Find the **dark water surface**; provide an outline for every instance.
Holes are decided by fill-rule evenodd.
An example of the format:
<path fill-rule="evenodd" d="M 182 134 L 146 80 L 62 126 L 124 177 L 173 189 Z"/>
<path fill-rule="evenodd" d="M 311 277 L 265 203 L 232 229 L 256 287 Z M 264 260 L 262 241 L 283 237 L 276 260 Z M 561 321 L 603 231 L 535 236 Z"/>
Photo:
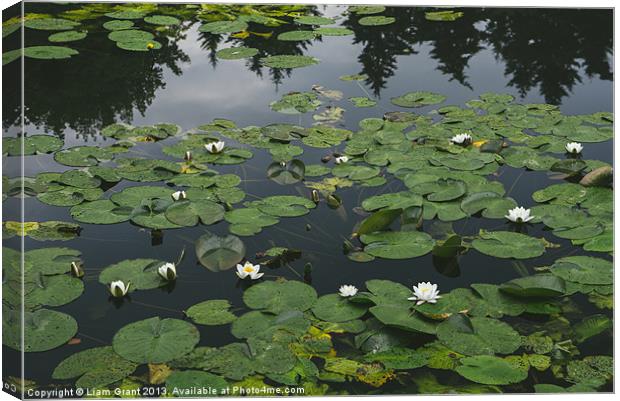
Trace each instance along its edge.
<path fill-rule="evenodd" d="M 310 127 L 312 115 L 288 116 L 271 111 L 268 104 L 291 91 L 308 91 L 314 83 L 344 92 L 344 100 L 337 103 L 346 109 L 343 127 L 356 131 L 359 120 L 397 109 L 388 99 L 413 90 L 438 92 L 447 96 L 445 104 L 461 105 L 485 92 L 511 93 L 521 103 L 556 103 L 564 114 L 584 114 L 612 110 L 612 11 L 605 10 L 508 9 L 464 9 L 465 16 L 451 23 L 435 23 L 424 19 L 425 8 L 390 8 L 382 14 L 395 16 L 398 22 L 373 30 L 354 23 L 356 16 L 342 16 L 338 23 L 355 31 L 354 35 L 302 42 L 285 42 L 257 37 L 244 43 L 268 54 L 303 54 L 319 58 L 320 64 L 287 72 L 263 68 L 251 60 L 216 60 L 214 51 L 234 44 L 224 36 L 198 33 L 199 22 L 187 22 L 158 52 L 132 53 L 116 48 L 95 20 L 86 40 L 69 44 L 80 51 L 79 57 L 56 61 L 25 59 L 26 133 L 51 132 L 65 139 L 65 146 L 112 144 L 98 133 L 101 128 L 116 121 L 142 125 L 164 122 L 178 124 L 186 131 L 217 118 L 228 118 L 242 126 L 287 122 Z M 41 354 L 26 354 L 26 378 L 49 384 L 51 371 L 64 357 L 83 349 L 110 343 L 115 332 L 125 324 L 153 316 L 182 318 L 183 309 L 206 299 L 228 299 L 238 307 L 246 283 L 239 283 L 233 271 L 214 273 L 199 265 L 194 252 L 194 241 L 207 230 L 226 235 L 228 223 L 165 231 L 162 244 L 153 244 L 148 230 L 126 223 L 105 226 L 84 224 L 80 237 L 63 243 L 25 240 L 25 250 L 49 246 L 64 246 L 81 250 L 86 269 L 85 292 L 74 302 L 58 309 L 77 318 L 81 345 L 67 346 Z M 299 279 L 307 262 L 312 264 L 311 282 L 319 294 L 334 292 L 344 282 L 363 289 L 365 280 L 376 278 L 388 279 L 409 285 L 423 280 L 438 283 L 442 292 L 480 282 L 499 283 L 521 276 L 513 261 L 489 257 L 472 250 L 459 258 L 457 266 L 444 266 L 429 255 L 411 260 L 376 260 L 371 263 L 353 263 L 342 252 L 342 242 L 361 218 L 351 210 L 365 198 L 377 193 L 395 191 L 403 185 L 396 179 L 381 188 L 347 188 L 339 190 L 345 206 L 335 211 L 322 203 L 307 216 L 286 219 L 252 237 L 242 237 L 249 257 L 274 245 L 302 249 L 303 257 L 292 263 L 295 273 L 285 267 L 266 271 L 267 276 Z M 97 282 L 98 272 L 108 265 L 132 258 L 175 260 L 184 246 L 187 251 L 174 288 L 135 292 L 122 303 L 109 301 L 107 288 Z M 242 166 L 214 166 L 215 171 L 236 173 L 244 179 L 241 187 L 251 200 L 274 194 L 308 194 L 303 184 L 281 186 L 265 178 L 272 157 L 265 150 L 255 150 L 254 158 Z M 532 206 L 531 193 L 551 183 L 546 172 L 525 172 L 505 166 L 498 169 L 499 179 L 519 205 Z M 30 197 L 26 201 L 26 221 L 55 220 L 71 221 L 68 208 L 47 206 Z M 585 252 L 537 228 L 529 228 L 531 235 L 544 236 L 564 246 L 522 263 L 530 271 L 569 253 Z M 457 234 L 476 234 L 480 228 L 510 229 L 504 221 L 474 218 L 453 223 Z M 25 175 L 69 169 L 54 162 L 51 154 L 25 157 Z M 199 326 L 202 345 L 217 346 L 233 342 L 228 326 L 214 327 Z M 588 143 L 586 157 L 612 163 L 612 145 Z M 130 152 L 168 159 L 159 149 L 175 140 L 134 146 Z M 3 126 L 8 134 L 19 120 L 19 110 L 5 104 Z M 380 102 L 374 108 L 354 108 L 345 98 L 369 95 Z M 27 12 L 54 12 L 75 6 L 26 3 Z M 308 164 L 315 164 L 328 150 L 306 149 L 301 159 Z M 315 13 L 326 16 L 341 16 L 346 7 L 318 6 Z M 609 354 L 611 341 L 583 345 L 593 353 Z M 5 220 L 20 218 L 10 213 L 18 207 L 19 199 L 9 198 L 5 203 Z M 40 43 L 48 33 L 26 29 L 26 43 Z M 366 82 L 342 82 L 339 75 L 367 73 Z M 109 194 L 139 183 L 123 182 L 108 190 Z M 597 313 L 589 302 L 579 303 L 584 312 Z M 13 238 L 4 245 L 18 249 L 20 240 Z M 18 90 L 16 83 L 4 82 L 6 89 Z M 18 62 L 7 65 L 5 71 L 19 68 Z M 437 107 L 415 109 L 420 115 Z M 12 166 L 5 164 L 5 175 L 12 175 Z M 285 26 L 272 29 L 278 32 L 290 30 Z M 5 354 L 18 354 L 4 346 Z"/>

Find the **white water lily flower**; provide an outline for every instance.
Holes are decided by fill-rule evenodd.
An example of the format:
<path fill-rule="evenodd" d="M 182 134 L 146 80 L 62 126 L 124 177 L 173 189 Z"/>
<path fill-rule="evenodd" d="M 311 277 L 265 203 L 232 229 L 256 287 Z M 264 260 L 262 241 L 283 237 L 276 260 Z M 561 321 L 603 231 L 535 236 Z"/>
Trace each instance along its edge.
<path fill-rule="evenodd" d="M 356 295 L 358 291 L 358 290 L 355 286 L 351 285 L 342 285 L 339 289 L 339 295 L 343 297 L 351 297 Z"/>
<path fill-rule="evenodd" d="M 181 200 L 186 199 L 186 192 L 184 191 L 178 191 L 176 192 L 175 192 L 171 195 L 174 201 L 178 201 Z"/>
<path fill-rule="evenodd" d="M 335 162 L 336 164 L 340 164 L 345 163 L 349 161 L 349 158 L 346 156 L 335 157 Z"/>
<path fill-rule="evenodd" d="M 517 207 L 508 211 L 508 215 L 505 215 L 506 218 L 511 221 L 517 223 L 524 223 L 531 220 L 535 217 L 530 215 L 530 209 L 526 209 L 523 207 Z"/>
<path fill-rule="evenodd" d="M 208 152 L 213 154 L 222 152 L 223 148 L 224 150 L 225 142 L 223 141 L 216 141 L 218 142 L 213 142 L 206 144 L 205 143 L 205 147 Z"/>
<path fill-rule="evenodd" d="M 408 298 L 407 300 L 416 301 L 416 305 L 420 305 L 426 303 L 436 303 L 439 298 L 441 297 L 437 288 L 437 284 L 432 284 L 429 282 L 420 282 L 417 286 L 413 286 L 414 296 Z"/>
<path fill-rule="evenodd" d="M 114 281 L 110 283 L 110 287 L 109 289 L 112 296 L 119 298 L 124 297 L 128 292 L 131 284 L 129 281 L 126 285 L 123 281 L 117 280 L 119 281 Z"/>
<path fill-rule="evenodd" d="M 192 159 L 192 155 L 191 151 L 186 151 L 184 155 L 184 160 L 187 161 L 191 161 Z"/>
<path fill-rule="evenodd" d="M 451 140 L 452 143 L 462 145 L 466 145 L 472 142 L 472 138 L 470 134 L 464 133 L 460 134 L 458 134 L 452 137 Z"/>
<path fill-rule="evenodd" d="M 75 261 L 71 263 L 71 271 L 74 276 L 78 278 L 82 278 L 85 274 L 85 273 L 81 265 L 81 263 Z"/>
<path fill-rule="evenodd" d="M 253 265 L 250 261 L 246 261 L 244 265 L 237 264 L 237 269 L 236 273 L 240 279 L 245 279 L 248 277 L 253 280 L 256 280 L 262 277 L 265 273 L 260 273 L 260 264 Z"/>
<path fill-rule="evenodd" d="M 172 281 L 176 279 L 177 275 L 176 269 L 176 265 L 174 263 L 168 262 L 159 267 L 158 270 L 159 275 L 164 279 L 168 281 Z"/>
<path fill-rule="evenodd" d="M 565 146 L 565 148 L 568 153 L 575 154 L 579 154 L 583 150 L 583 146 L 581 143 L 575 142 L 570 142 L 572 143 L 567 143 Z"/>

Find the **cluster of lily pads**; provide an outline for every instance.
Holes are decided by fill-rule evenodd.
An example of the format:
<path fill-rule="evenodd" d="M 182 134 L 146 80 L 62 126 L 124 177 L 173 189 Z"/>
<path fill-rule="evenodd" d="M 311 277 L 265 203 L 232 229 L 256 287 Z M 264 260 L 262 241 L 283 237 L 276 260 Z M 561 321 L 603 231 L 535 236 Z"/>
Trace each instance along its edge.
<path fill-rule="evenodd" d="M 41 13 L 27 12 L 23 18 L 17 17 L 3 22 L 3 38 L 20 30 L 22 24 L 27 31 L 52 32 L 46 39 L 50 43 L 6 51 L 3 55 L 3 65 L 13 62 L 22 56 L 37 59 L 64 59 L 79 55 L 79 51 L 69 45 L 74 42 L 82 41 L 90 35 L 97 35 L 103 32 L 120 49 L 136 52 L 155 51 L 162 48 L 162 38 L 183 26 L 199 23 L 198 32 L 214 35 L 227 35 L 242 39 L 254 34 L 270 38 L 272 33 L 260 33 L 251 31 L 250 24 L 255 24 L 267 29 L 292 23 L 300 29 L 278 33 L 273 39 L 283 41 L 307 41 L 322 37 L 354 35 L 353 30 L 337 25 L 339 18 L 331 18 L 317 15 L 307 6 L 276 7 L 266 6 L 187 5 L 175 6 L 146 3 L 116 5 L 94 4 L 83 4 L 55 15 Z M 345 13 L 357 15 L 357 24 L 374 29 L 396 22 L 396 17 L 383 15 L 386 10 L 384 6 L 349 6 Z M 280 54 L 262 57 L 259 63 L 268 68 L 298 68 L 316 64 L 320 61 L 314 57 L 295 54 Z M 246 59 L 258 55 L 259 49 L 245 46 L 235 46 L 221 49 L 216 53 L 217 57 L 224 60 Z M 463 12 L 448 10 L 425 13 L 426 19 L 433 21 L 453 21 L 463 16 Z M 93 24 L 93 20 L 99 21 L 105 19 L 103 23 Z"/>
<path fill-rule="evenodd" d="M 462 106 L 437 106 L 447 98 L 432 92 L 409 92 L 390 100 L 397 109 L 377 118 L 364 118 L 356 131 L 336 127 L 322 112 L 311 127 L 283 123 L 243 127 L 222 117 L 185 132 L 173 123 L 141 127 L 113 123 L 100 132 L 113 144 L 64 148 L 61 140 L 46 134 L 3 139 L 4 154 L 10 157 L 49 155 L 66 170 L 20 179 L 3 177 L 3 197 L 33 197 L 50 206 L 67 207 L 74 222 L 3 222 L 3 236 L 26 235 L 39 240 L 70 240 L 92 225 L 130 223 L 156 231 L 203 225 L 226 224 L 231 234 L 223 237 L 208 232 L 196 241 L 196 258 L 207 269 L 251 280 L 243 296 L 246 311 L 222 298 L 185 306 L 184 319 L 154 317 L 119 328 L 110 345 L 83 350 L 62 361 L 52 373 L 55 380 L 74 380 L 79 387 L 162 385 L 171 391 L 199 386 L 304 386 L 307 395 L 338 393 L 338 383 L 355 382 L 372 389 L 399 382 L 420 393 L 449 391 L 428 372 L 438 369 L 467 380 L 448 390 L 460 392 L 532 391 L 526 380 L 537 372 L 549 372 L 555 383 L 533 385 L 536 391 L 597 391 L 612 379 L 611 355 L 580 355 L 579 344 L 610 332 L 611 322 L 604 312 L 613 305 L 613 266 L 607 255 L 613 251 L 613 191 L 610 186 L 612 170 L 609 164 L 587 158 L 590 144 L 613 139 L 612 113 L 564 116 L 555 105 L 515 103 L 511 95 L 486 93 Z M 413 259 L 427 254 L 450 260 L 473 250 L 496 258 L 525 259 L 540 257 L 550 248 L 577 246 L 598 256 L 567 256 L 516 279 L 498 285 L 481 283 L 439 294 L 436 284 L 421 283 L 411 291 L 406 284 L 385 280 L 368 280 L 364 292 L 345 283 L 340 291 L 319 296 L 310 284 L 265 275 L 270 265 L 298 258 L 303 251 L 276 247 L 255 258 L 248 257 L 242 237 L 256 235 L 283 219 L 308 215 L 322 202 L 333 208 L 352 208 L 359 216 L 343 246 L 347 258 L 360 263 L 381 259 Z M 42 248 L 26 252 L 24 283 L 19 276 L 19 252 L 4 248 L 3 327 L 13 327 L 22 307 L 25 311 L 26 352 L 46 351 L 66 344 L 78 332 L 75 318 L 52 309 L 73 301 L 83 293 L 81 252 L 68 248 Z M 177 279 L 176 263 L 154 259 L 128 259 L 101 269 L 97 280 L 117 298 L 166 286 Z M 273 160 L 267 168 L 266 177 L 282 186 L 295 185 L 300 195 L 273 195 L 248 201 L 239 175 L 219 173 L 218 166 L 246 164 L 256 152 L 269 152 Z M 343 96 L 338 92 L 317 85 L 307 92 L 287 93 L 269 105 L 274 112 L 294 115 L 315 112 L 327 102 L 332 116 Z M 564 181 L 534 191 L 529 204 L 518 205 L 496 175 L 509 168 L 546 172 Z M 430 234 L 429 223 L 492 218 L 504 226 L 468 235 L 449 229 Z M 219 347 L 201 347 L 197 326 L 228 325 L 237 342 Z M 358 185 L 381 190 L 353 205 L 344 204 L 339 192 Z M 573 310 L 572 296 L 584 296 L 602 312 L 585 317 Z M 162 159 L 136 157 L 135 145 L 161 147 Z M 18 329 L 9 329 L 3 337 L 5 345 L 20 350 Z M 298 158 L 309 148 L 325 152 L 310 165 Z M 528 236 L 528 227 L 543 226 L 551 238 Z M 423 115 L 405 109 L 432 106 L 437 109 Z M 18 296 L 22 283 L 27 289 L 24 306 Z M 149 368 L 146 376 L 135 373 L 141 364 Z"/>

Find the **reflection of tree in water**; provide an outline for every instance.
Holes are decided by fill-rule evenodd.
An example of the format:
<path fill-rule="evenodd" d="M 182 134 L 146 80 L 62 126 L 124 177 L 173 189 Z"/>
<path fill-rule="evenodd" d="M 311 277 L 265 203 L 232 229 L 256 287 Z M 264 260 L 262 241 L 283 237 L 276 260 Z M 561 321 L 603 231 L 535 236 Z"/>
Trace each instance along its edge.
<path fill-rule="evenodd" d="M 506 64 L 505 74 L 512 76 L 508 84 L 517 88 L 522 96 L 539 84 L 541 93 L 549 103 L 559 104 L 562 98 L 570 93 L 575 83 L 581 82 L 580 71 L 582 67 L 589 78 L 596 75 L 605 80 L 611 80 L 613 76 L 609 63 L 609 56 L 612 51 L 613 16 L 609 10 L 561 10 L 515 9 L 510 11 L 493 9 L 486 12 L 490 20 L 486 32 L 486 40 L 493 45 L 495 54 L 503 59 Z"/>
<path fill-rule="evenodd" d="M 282 33 L 297 30 L 312 30 L 311 26 L 294 24 L 290 16 L 276 18 L 286 23 L 276 26 L 267 26 L 255 23 L 250 23 L 246 31 L 241 34 L 223 35 L 208 33 L 200 33 L 201 48 L 209 52 L 208 56 L 211 64 L 215 68 L 219 61 L 216 56 L 217 50 L 227 47 L 240 46 L 255 48 L 259 50 L 258 54 L 251 58 L 246 63 L 247 68 L 258 76 L 263 77 L 263 70 L 268 70 L 270 79 L 275 85 L 279 85 L 283 79 L 291 74 L 292 69 L 282 69 L 266 68 L 259 63 L 261 58 L 274 55 L 303 55 L 313 40 L 295 41 L 287 41 L 277 40 L 277 36 Z M 293 6 L 252 6 L 253 11 L 269 15 L 270 10 L 291 8 Z M 296 11 L 303 11 L 303 15 L 316 15 L 320 14 L 315 6 L 294 6 Z M 237 12 L 243 11 L 247 12 L 248 6 L 235 7 L 228 4 L 227 9 L 235 8 Z M 322 41 L 319 36 L 314 41 Z"/>
<path fill-rule="evenodd" d="M 397 56 L 413 53 L 416 45 L 427 44 L 431 46 L 430 56 L 437 61 L 439 70 L 464 85 L 471 88 L 464 71 L 472 57 L 485 47 L 490 46 L 497 57 L 506 63 L 505 75 L 511 76 L 508 86 L 514 86 L 523 96 L 537 86 L 547 102 L 556 104 L 571 91 L 575 83 L 580 82 L 580 69 L 583 68 L 588 78 L 596 75 L 605 80 L 612 80 L 612 74 L 609 59 L 612 49 L 613 18 L 610 10 L 478 9 L 464 9 L 464 17 L 452 22 L 438 22 L 425 20 L 424 13 L 431 9 L 415 8 L 389 8 L 382 14 L 396 17 L 396 23 L 387 26 L 369 27 L 358 25 L 359 16 L 349 14 L 343 24 L 355 32 L 354 43 L 362 43 L 363 49 L 358 59 L 362 66 L 362 72 L 368 75 L 367 83 L 378 96 L 388 80 L 397 70 Z"/>

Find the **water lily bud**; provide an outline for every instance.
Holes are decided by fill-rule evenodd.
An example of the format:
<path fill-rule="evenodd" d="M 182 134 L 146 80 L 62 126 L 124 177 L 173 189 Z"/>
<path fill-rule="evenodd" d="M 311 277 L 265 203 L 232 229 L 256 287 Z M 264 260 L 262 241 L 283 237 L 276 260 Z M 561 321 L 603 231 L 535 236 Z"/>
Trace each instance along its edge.
<path fill-rule="evenodd" d="M 310 224 L 306 224 L 305 228 L 307 232 L 308 231 L 311 231 L 312 227 Z"/>
<path fill-rule="evenodd" d="M 311 195 L 313 202 L 318 204 L 320 200 L 319 193 L 316 189 L 313 189 L 311 193 Z"/>
<path fill-rule="evenodd" d="M 335 209 L 336 208 L 340 207 L 342 205 L 342 201 L 337 195 L 331 194 L 326 197 L 328 206 Z"/>
<path fill-rule="evenodd" d="M 187 161 L 191 161 L 192 159 L 192 155 L 191 151 L 186 151 L 184 156 L 184 160 Z"/>
<path fill-rule="evenodd" d="M 150 41 L 147 45 L 147 49 L 152 49 L 154 48 L 154 44 L 151 42 Z"/>
<path fill-rule="evenodd" d="M 119 281 L 114 281 L 110 283 L 109 291 L 113 297 L 120 298 L 124 297 L 128 292 L 131 284 L 129 281 L 126 285 L 123 281 L 117 280 Z"/>
<path fill-rule="evenodd" d="M 158 268 L 158 273 L 164 280 L 168 281 L 172 281 L 176 279 L 177 277 L 176 267 L 174 263 L 166 263 Z"/>
<path fill-rule="evenodd" d="M 85 274 L 85 273 L 80 262 L 77 262 L 75 261 L 71 263 L 71 271 L 74 276 L 78 278 L 82 278 Z"/>

